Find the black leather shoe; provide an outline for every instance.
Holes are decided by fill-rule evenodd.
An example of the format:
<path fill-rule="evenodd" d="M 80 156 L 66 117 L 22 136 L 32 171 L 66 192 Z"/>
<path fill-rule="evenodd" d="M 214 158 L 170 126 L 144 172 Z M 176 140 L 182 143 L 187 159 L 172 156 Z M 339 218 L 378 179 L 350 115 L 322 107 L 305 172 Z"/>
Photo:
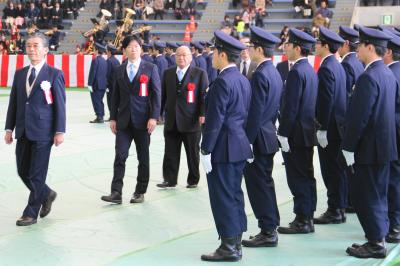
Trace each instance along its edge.
<path fill-rule="evenodd" d="M 346 221 L 346 217 L 345 213 L 343 209 L 331 209 L 327 208 L 329 209 L 319 217 L 318 218 L 314 218 L 314 224 L 336 224 L 345 223 Z"/>
<path fill-rule="evenodd" d="M 242 245 L 246 247 L 276 247 L 278 243 L 278 236 L 276 230 L 271 230 L 273 231 L 261 231 L 260 233 L 253 237 L 248 240 L 242 240 Z"/>
<path fill-rule="evenodd" d="M 31 217 L 23 216 L 21 218 L 16 221 L 16 225 L 19 226 L 27 226 L 37 223 L 37 219 Z"/>
<path fill-rule="evenodd" d="M 198 185 L 196 184 L 187 184 L 186 188 L 190 189 L 197 188 Z"/>
<path fill-rule="evenodd" d="M 101 197 L 101 200 L 108 202 L 119 204 L 123 203 L 122 202 L 122 198 L 120 193 L 115 191 L 112 191 L 110 195 L 104 196 Z"/>
<path fill-rule="evenodd" d="M 347 248 L 346 253 L 352 256 L 359 258 L 385 258 L 386 256 L 387 251 L 384 242 L 372 242 L 370 241 L 360 246 L 352 244 L 354 245 L 352 246 Z"/>
<path fill-rule="evenodd" d="M 176 184 L 171 184 L 170 182 L 164 181 L 163 182 L 156 185 L 157 187 L 162 188 L 172 188 L 176 187 Z"/>
<path fill-rule="evenodd" d="M 314 227 L 313 220 L 314 219 L 301 217 L 297 215 L 293 222 L 289 223 L 289 227 L 278 227 L 277 231 L 282 234 L 306 234 L 315 232 Z"/>
<path fill-rule="evenodd" d="M 103 118 L 97 117 L 97 118 L 91 121 L 88 122 L 92 123 L 104 123 L 104 122 Z"/>
<path fill-rule="evenodd" d="M 390 229 L 388 234 L 385 239 L 389 243 L 400 243 L 400 226 L 396 226 Z"/>
<path fill-rule="evenodd" d="M 143 203 L 144 201 L 144 194 L 142 194 L 134 193 L 130 201 L 130 203 Z"/>
<path fill-rule="evenodd" d="M 55 191 L 51 190 L 48 197 L 44 203 L 43 202 L 42 207 L 39 214 L 41 218 L 43 218 L 47 216 L 50 213 L 52 205 L 55 200 L 57 196 L 57 193 Z"/>
<path fill-rule="evenodd" d="M 207 255 L 203 255 L 201 256 L 201 260 L 206 261 L 221 262 L 225 261 L 230 262 L 239 261 L 242 257 L 241 252 L 242 251 L 238 249 L 238 239 L 242 239 L 239 237 L 227 238 L 221 237 L 221 244 L 215 252 L 211 254 Z"/>

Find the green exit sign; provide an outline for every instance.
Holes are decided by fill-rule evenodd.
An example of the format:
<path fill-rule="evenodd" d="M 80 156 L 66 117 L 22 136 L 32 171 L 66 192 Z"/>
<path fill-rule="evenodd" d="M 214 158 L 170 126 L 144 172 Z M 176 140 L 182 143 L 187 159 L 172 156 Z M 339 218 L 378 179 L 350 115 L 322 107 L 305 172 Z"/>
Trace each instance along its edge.
<path fill-rule="evenodd" d="M 393 25 L 393 15 L 382 15 L 382 24 L 385 25 Z"/>

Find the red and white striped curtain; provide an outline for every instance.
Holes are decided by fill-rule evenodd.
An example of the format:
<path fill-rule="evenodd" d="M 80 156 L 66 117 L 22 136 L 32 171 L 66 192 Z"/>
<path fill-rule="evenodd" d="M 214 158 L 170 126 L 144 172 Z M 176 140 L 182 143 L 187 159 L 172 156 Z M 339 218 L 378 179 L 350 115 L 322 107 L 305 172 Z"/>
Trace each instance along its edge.
<path fill-rule="evenodd" d="M 49 54 L 47 57 L 47 63 L 52 66 L 63 71 L 66 83 L 66 87 L 86 87 L 88 79 L 90 66 L 93 58 L 93 55 L 57 55 Z M 0 55 L 0 65 L 1 69 L 0 82 L 0 87 L 11 87 L 16 70 L 28 65 L 29 63 L 28 55 Z M 320 57 L 309 56 L 309 61 L 316 71 L 318 70 L 320 63 Z M 274 56 L 273 61 L 275 65 L 281 61 L 286 60 L 286 56 Z M 121 54 L 115 57 L 121 62 L 123 58 Z"/>

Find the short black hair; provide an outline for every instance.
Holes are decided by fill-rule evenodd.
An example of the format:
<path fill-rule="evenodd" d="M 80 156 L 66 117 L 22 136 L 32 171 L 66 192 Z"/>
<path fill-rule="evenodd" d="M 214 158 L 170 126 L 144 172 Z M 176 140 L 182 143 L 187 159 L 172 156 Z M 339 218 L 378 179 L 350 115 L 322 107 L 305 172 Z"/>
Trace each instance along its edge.
<path fill-rule="evenodd" d="M 392 57 L 393 61 L 400 61 L 400 52 L 396 51 L 393 51 L 392 49 Z"/>
<path fill-rule="evenodd" d="M 340 44 L 336 44 L 330 43 L 323 41 L 321 41 L 321 45 L 324 46 L 324 45 L 328 45 L 328 46 L 330 53 L 335 54 L 340 47 L 341 46 Z"/>
<path fill-rule="evenodd" d="M 125 49 L 126 49 L 129 44 L 133 41 L 136 41 L 141 47 L 142 45 L 142 43 L 140 38 L 135 35 L 129 35 L 125 36 L 125 37 L 122 42 L 122 48 Z"/>
<path fill-rule="evenodd" d="M 275 50 L 271 48 L 267 48 L 259 45 L 255 45 L 254 48 L 255 50 L 258 46 L 259 47 L 263 50 L 263 53 L 264 57 L 269 58 L 271 58 L 273 55 L 274 51 Z"/>
<path fill-rule="evenodd" d="M 240 58 L 240 54 L 237 54 L 230 52 L 227 51 L 222 48 L 217 48 L 219 54 L 220 53 L 225 53 L 227 55 L 227 59 L 229 63 L 233 63 L 237 64 L 238 63 Z"/>
<path fill-rule="evenodd" d="M 300 45 L 296 44 L 293 44 L 293 46 L 294 48 L 298 46 L 299 47 L 300 47 L 301 51 L 300 53 L 302 55 L 300 56 L 307 57 L 311 54 L 311 50 L 300 46 Z"/>

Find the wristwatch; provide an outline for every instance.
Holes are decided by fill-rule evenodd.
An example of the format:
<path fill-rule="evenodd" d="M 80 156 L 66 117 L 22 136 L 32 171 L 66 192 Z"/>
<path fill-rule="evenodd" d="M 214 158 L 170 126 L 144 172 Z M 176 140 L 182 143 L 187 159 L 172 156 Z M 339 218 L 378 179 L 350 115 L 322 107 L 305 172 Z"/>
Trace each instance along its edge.
<path fill-rule="evenodd" d="M 207 155 L 211 153 L 202 149 L 200 151 L 202 155 Z"/>

